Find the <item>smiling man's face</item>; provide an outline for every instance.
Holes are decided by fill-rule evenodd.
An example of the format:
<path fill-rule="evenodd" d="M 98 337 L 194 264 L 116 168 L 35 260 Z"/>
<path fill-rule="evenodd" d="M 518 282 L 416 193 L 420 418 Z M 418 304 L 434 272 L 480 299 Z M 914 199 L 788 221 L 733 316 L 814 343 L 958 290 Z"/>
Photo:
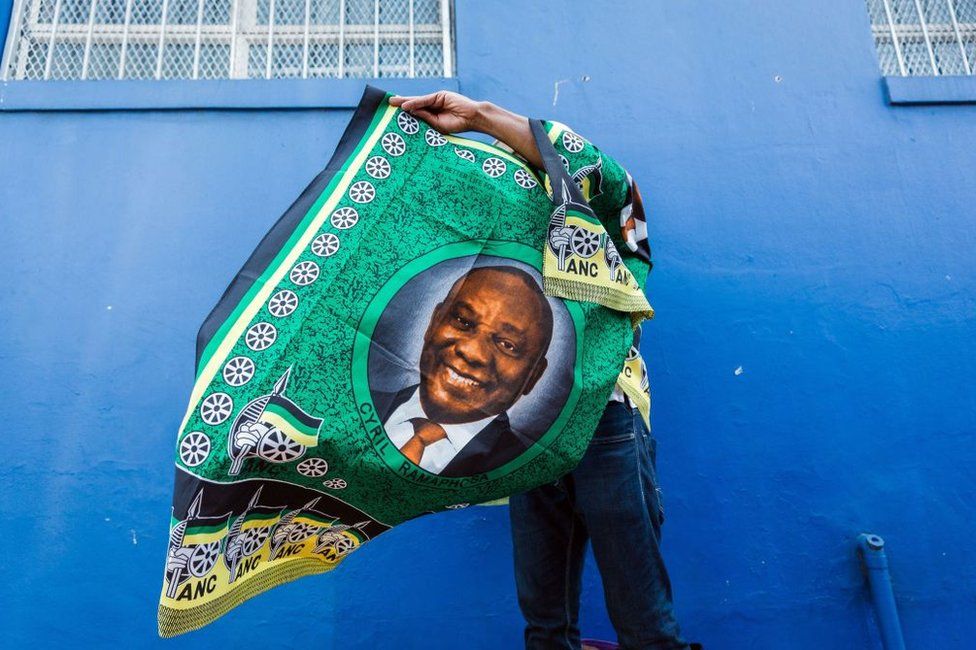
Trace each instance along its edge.
<path fill-rule="evenodd" d="M 435 309 L 425 335 L 420 361 L 420 397 L 425 413 L 436 422 L 447 424 L 470 422 L 502 413 L 533 388 L 547 367 L 545 356 L 552 334 L 552 312 L 536 282 L 527 273 L 506 267 L 482 267 L 471 271 L 455 282 L 447 296 Z"/>

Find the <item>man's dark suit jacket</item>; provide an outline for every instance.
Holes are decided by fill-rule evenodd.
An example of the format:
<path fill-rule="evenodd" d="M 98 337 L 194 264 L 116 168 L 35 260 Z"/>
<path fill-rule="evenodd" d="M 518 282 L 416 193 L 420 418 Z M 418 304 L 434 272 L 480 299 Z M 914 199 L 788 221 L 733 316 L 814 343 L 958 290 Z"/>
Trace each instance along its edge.
<path fill-rule="evenodd" d="M 475 435 L 442 470 L 438 475 L 448 477 L 463 477 L 483 473 L 501 466 L 517 457 L 531 445 L 533 441 L 526 441 L 511 429 L 507 413 L 502 413 Z M 374 404 L 380 421 L 384 424 L 394 410 L 407 401 L 413 392 L 418 389 L 419 383 L 395 392 L 371 391 Z"/>

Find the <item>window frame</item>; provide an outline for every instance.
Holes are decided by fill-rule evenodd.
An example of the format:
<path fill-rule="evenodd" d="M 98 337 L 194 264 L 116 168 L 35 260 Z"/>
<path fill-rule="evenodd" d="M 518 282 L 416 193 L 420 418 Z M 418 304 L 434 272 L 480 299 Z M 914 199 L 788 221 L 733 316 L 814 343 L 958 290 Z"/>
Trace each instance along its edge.
<path fill-rule="evenodd" d="M 356 106 L 365 84 L 370 84 L 398 94 L 421 94 L 441 89 L 458 90 L 457 76 L 419 77 L 369 77 L 270 78 L 232 79 L 134 79 L 0 80 L 0 111 L 89 110 L 268 109 L 305 108 L 350 108 Z M 0 32 L 4 37 L 0 72 L 6 74 L 13 43 L 14 22 L 17 16 L 15 9 L 23 0 L 14 0 L 0 9 Z M 439 0 L 448 18 L 448 29 L 444 30 L 445 50 L 444 71 L 454 73 L 456 57 L 454 0 Z"/>
<path fill-rule="evenodd" d="M 959 75 L 945 76 L 887 76 L 882 79 L 887 102 L 892 105 L 943 105 L 976 104 L 976 76 L 972 75 L 967 76 Z"/>
<path fill-rule="evenodd" d="M 969 50 L 973 29 L 972 23 L 962 23 L 958 16 L 954 0 L 938 0 L 945 3 L 945 22 L 930 22 L 928 4 L 924 9 L 920 0 L 911 0 L 910 11 L 917 22 L 913 23 L 897 19 L 893 0 L 867 0 L 866 4 L 869 28 L 877 61 L 882 75 L 882 85 L 886 102 L 892 105 L 976 104 L 976 57 L 971 57 Z M 919 74 L 916 65 L 904 51 L 906 44 L 924 44 L 926 74 Z M 962 72 L 943 73 L 942 45 L 954 53 L 954 48 L 958 48 Z M 876 24 L 871 6 L 878 3 L 883 7 L 884 21 Z M 883 58 L 881 46 L 882 42 L 892 49 L 894 60 Z M 890 68 L 893 63 L 897 64 L 897 74 L 891 74 Z"/>

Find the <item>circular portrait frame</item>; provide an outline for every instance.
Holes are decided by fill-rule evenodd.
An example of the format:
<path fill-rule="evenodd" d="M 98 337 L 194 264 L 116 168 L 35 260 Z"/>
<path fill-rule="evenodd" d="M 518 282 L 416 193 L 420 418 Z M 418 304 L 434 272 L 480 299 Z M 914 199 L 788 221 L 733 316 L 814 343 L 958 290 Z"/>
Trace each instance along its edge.
<path fill-rule="evenodd" d="M 371 300 L 366 308 L 356 331 L 351 370 L 353 391 L 361 418 L 375 450 L 387 466 L 402 477 L 427 485 L 452 488 L 478 481 L 492 481 L 511 474 L 527 464 L 548 448 L 563 429 L 578 402 L 582 386 L 582 336 L 585 320 L 582 308 L 575 302 L 562 300 L 574 335 L 574 357 L 571 370 L 572 384 L 556 416 L 541 434 L 520 454 L 502 465 L 474 475 L 456 476 L 445 476 L 427 471 L 404 456 L 388 436 L 378 414 L 369 377 L 369 357 L 376 329 L 387 307 L 408 282 L 443 262 L 473 256 L 487 256 L 516 261 L 532 268 L 541 275 L 542 269 L 542 256 L 540 251 L 523 243 L 497 240 L 469 240 L 444 245 L 430 251 L 405 264 L 392 275 Z"/>

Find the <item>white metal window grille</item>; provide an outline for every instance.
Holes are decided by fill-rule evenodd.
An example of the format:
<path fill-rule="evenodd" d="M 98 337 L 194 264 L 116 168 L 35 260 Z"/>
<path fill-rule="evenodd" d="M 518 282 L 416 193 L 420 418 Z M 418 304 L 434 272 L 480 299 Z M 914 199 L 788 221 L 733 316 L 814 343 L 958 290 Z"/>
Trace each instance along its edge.
<path fill-rule="evenodd" d="M 882 72 L 886 76 L 914 76 L 969 75 L 976 73 L 976 0 L 866 0 L 872 23 L 872 30 Z"/>
<path fill-rule="evenodd" d="M 154 79 L 408 77 L 452 76 L 453 41 L 450 0 L 15 0 L 0 75 L 5 80 L 118 79 Z"/>

